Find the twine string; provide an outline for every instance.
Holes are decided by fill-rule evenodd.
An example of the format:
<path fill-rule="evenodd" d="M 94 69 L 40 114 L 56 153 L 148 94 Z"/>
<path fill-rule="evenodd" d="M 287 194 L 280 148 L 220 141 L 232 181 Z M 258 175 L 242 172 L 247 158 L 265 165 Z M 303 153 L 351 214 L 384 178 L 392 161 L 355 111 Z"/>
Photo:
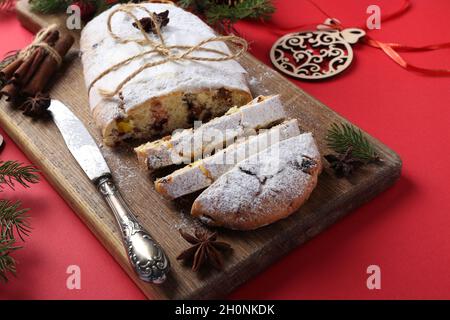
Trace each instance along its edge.
<path fill-rule="evenodd" d="M 161 55 L 161 59 L 143 64 L 139 68 L 132 72 L 124 79 L 120 82 L 114 90 L 110 91 L 99 88 L 98 90 L 101 95 L 111 98 L 120 92 L 126 84 L 146 69 L 167 63 L 185 60 L 219 62 L 235 59 L 247 51 L 248 47 L 247 41 L 234 35 L 224 36 L 215 36 L 201 41 L 197 44 L 192 46 L 180 45 L 167 45 L 160 29 L 160 24 L 156 15 L 141 4 L 130 3 L 122 5 L 111 12 L 110 13 L 107 20 L 107 29 L 110 36 L 117 42 L 123 44 L 133 42 L 144 47 L 149 47 L 150 49 L 138 54 L 132 56 L 117 63 L 100 73 L 91 83 L 88 88 L 89 93 L 95 84 L 101 79 L 112 72 L 117 70 L 135 60 L 151 54 Z M 123 38 L 116 34 L 112 29 L 112 19 L 118 12 L 122 12 L 130 17 L 138 28 L 142 36 L 141 38 Z M 145 31 L 140 21 L 133 12 L 134 9 L 141 10 L 145 12 L 151 20 L 153 24 L 154 30 L 159 41 L 154 41 Z M 240 48 L 234 53 L 230 53 L 205 47 L 205 45 L 214 42 L 221 42 L 234 44 Z M 218 55 L 214 57 L 206 57 L 194 54 L 197 52 L 208 52 Z M 160 2 L 174 4 L 169 1 L 157 1 Z"/>
<path fill-rule="evenodd" d="M 36 35 L 32 43 L 20 51 L 18 58 L 24 60 L 28 58 L 39 48 L 43 49 L 54 59 L 58 66 L 60 66 L 63 60 L 60 54 L 52 47 L 43 40 L 52 32 L 57 29 L 57 24 L 52 24 L 47 27 L 40 30 Z"/>

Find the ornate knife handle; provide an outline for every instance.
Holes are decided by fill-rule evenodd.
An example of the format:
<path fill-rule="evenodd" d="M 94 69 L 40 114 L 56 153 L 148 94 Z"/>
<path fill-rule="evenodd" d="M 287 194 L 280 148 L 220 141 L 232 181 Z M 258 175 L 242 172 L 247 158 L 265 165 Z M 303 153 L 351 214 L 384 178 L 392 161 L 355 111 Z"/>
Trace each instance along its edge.
<path fill-rule="evenodd" d="M 96 181 L 96 186 L 103 196 L 113 212 L 117 222 L 121 230 L 123 242 L 127 252 L 130 262 L 138 275 L 144 281 L 158 284 L 164 282 L 167 274 L 170 268 L 170 263 L 162 248 L 139 223 L 126 204 L 120 194 L 110 176 L 104 176 Z"/>

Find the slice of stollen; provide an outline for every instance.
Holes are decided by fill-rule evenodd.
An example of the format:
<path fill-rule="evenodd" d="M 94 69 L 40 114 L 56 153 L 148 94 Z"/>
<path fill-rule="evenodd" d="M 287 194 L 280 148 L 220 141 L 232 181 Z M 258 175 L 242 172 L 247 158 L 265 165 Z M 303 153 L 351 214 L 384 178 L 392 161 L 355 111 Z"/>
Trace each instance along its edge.
<path fill-rule="evenodd" d="M 311 133 L 305 133 L 280 142 L 239 163 L 232 169 L 222 176 L 204 191 L 200 195 L 193 203 L 191 214 L 199 218 L 208 225 L 225 227 L 240 230 L 251 230 L 267 225 L 288 216 L 297 210 L 309 197 L 316 185 L 318 176 L 322 169 L 321 158 L 317 146 Z"/>
<path fill-rule="evenodd" d="M 297 120 L 293 119 L 284 122 L 268 130 L 260 130 L 259 135 L 247 137 L 246 140 L 234 144 L 206 158 L 195 162 L 175 171 L 171 174 L 155 181 L 155 187 L 158 192 L 168 198 L 173 199 L 200 190 L 209 186 L 222 175 L 232 168 L 241 161 L 278 142 L 300 134 Z"/>
<path fill-rule="evenodd" d="M 229 145 L 238 138 L 256 134 L 256 130 L 268 127 L 287 118 L 285 111 L 280 100 L 279 94 L 274 96 L 259 96 L 243 107 L 237 108 L 232 108 L 226 115 L 216 118 L 193 129 L 184 129 L 162 139 L 147 143 L 140 146 L 135 149 L 139 162 L 151 170 L 157 169 L 176 164 L 190 163 L 194 160 L 201 158 L 223 148 L 223 146 Z"/>

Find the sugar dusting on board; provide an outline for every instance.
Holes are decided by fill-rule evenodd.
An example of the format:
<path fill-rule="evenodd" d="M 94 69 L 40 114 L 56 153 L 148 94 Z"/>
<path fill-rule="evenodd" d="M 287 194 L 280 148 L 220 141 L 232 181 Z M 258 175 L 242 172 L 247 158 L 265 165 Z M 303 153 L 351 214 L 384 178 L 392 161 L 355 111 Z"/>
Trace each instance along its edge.
<path fill-rule="evenodd" d="M 269 72 L 265 72 L 256 76 L 247 77 L 247 81 L 254 96 L 260 95 L 264 95 L 277 94 L 268 89 L 263 86 L 264 80 L 265 79 L 271 77 L 271 73 Z"/>
<path fill-rule="evenodd" d="M 143 176 L 144 169 L 140 168 L 132 148 L 129 146 L 124 145 L 114 149 L 109 147 L 103 146 L 102 151 L 111 168 L 114 168 L 113 176 L 123 196 L 130 199 L 133 197 L 129 194 L 134 192 L 136 185 L 138 185 L 137 181 L 145 179 L 147 183 L 148 190 L 143 192 L 154 193 L 153 180 L 146 172 Z M 173 216 L 177 218 L 177 222 L 169 225 L 170 230 L 187 229 L 191 229 L 202 228 L 202 224 L 190 215 L 190 208 L 191 202 L 186 200 L 175 207 L 179 214 Z M 164 201 L 162 197 L 160 198 Z"/>
<path fill-rule="evenodd" d="M 136 160 L 132 152 L 132 148 L 127 148 L 124 146 L 117 149 L 118 150 L 107 147 L 103 147 L 102 150 L 110 165 L 114 170 L 112 174 L 115 180 L 121 188 L 127 188 L 127 190 L 132 190 L 136 184 L 135 180 L 140 177 L 139 169 L 137 165 Z M 119 152 L 122 156 L 117 156 Z"/>
<path fill-rule="evenodd" d="M 198 219 L 193 218 L 190 214 L 190 210 L 180 209 L 179 214 L 179 221 L 171 226 L 169 227 L 174 230 L 185 229 L 197 229 L 202 228 L 204 227 Z"/>

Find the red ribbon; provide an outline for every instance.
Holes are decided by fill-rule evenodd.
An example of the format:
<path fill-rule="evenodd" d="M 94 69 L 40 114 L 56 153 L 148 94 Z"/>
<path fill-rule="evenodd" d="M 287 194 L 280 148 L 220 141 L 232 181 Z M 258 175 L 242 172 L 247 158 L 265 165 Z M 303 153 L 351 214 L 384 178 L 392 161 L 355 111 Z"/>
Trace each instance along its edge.
<path fill-rule="evenodd" d="M 450 69 L 433 69 L 420 67 L 407 62 L 398 52 L 421 52 L 437 50 L 448 48 L 450 48 L 450 42 L 430 45 L 418 46 L 410 46 L 397 43 L 388 43 L 379 41 L 366 34 L 364 38 L 363 43 L 372 47 L 381 49 L 385 54 L 404 69 L 421 73 L 426 75 L 437 76 L 450 76 Z M 404 14 L 411 6 L 410 0 L 402 0 L 402 3 L 399 9 L 385 16 L 381 16 L 381 22 L 386 22 Z M 325 25 L 333 29 L 340 30 L 345 29 L 344 25 L 334 19 L 317 4 L 312 0 L 306 0 L 322 13 L 326 17 L 333 20 L 333 23 Z M 366 25 L 359 27 L 367 32 L 369 31 Z M 301 26 L 295 29 L 305 27 L 306 26 Z"/>

